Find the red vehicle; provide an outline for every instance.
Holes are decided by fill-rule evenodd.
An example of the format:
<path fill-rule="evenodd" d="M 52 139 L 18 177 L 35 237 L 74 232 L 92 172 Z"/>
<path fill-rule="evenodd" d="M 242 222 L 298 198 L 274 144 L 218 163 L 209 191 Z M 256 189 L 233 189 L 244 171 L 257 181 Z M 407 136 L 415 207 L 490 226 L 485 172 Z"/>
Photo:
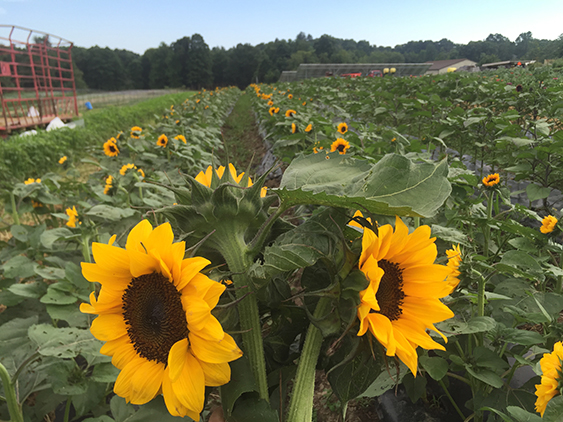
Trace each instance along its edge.
<path fill-rule="evenodd" d="M 381 70 L 377 70 L 372 70 L 368 73 L 367 77 L 383 77 Z"/>

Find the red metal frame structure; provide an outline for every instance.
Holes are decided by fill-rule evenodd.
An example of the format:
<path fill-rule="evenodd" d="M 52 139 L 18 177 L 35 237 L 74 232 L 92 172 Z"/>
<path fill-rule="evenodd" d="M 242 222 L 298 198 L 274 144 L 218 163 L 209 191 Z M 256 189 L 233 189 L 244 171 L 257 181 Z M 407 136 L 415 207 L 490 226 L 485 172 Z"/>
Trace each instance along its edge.
<path fill-rule="evenodd" d="M 75 81 L 71 54 L 73 43 L 62 38 L 46 33 L 12 25 L 0 25 L 0 99 L 2 103 L 2 114 L 0 118 L 0 133 L 8 133 L 15 129 L 43 125 L 48 123 L 57 116 L 63 120 L 68 120 L 78 115 Z"/>

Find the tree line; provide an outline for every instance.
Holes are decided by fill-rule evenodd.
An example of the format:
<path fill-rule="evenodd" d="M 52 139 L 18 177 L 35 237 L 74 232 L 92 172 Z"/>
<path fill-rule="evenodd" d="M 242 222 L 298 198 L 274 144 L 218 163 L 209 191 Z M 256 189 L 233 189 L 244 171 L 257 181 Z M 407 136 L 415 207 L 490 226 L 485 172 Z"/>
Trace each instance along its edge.
<path fill-rule="evenodd" d="M 542 62 L 546 59 L 563 58 L 563 34 L 556 40 L 535 39 L 530 31 L 520 34 L 516 40 L 512 41 L 500 34 L 491 34 L 483 41 L 472 41 L 467 44 L 457 44 L 447 39 L 436 41 L 413 41 L 393 47 L 374 46 L 367 41 L 357 41 L 350 39 L 340 39 L 327 35 L 316 38 L 301 32 L 292 40 L 279 39 L 258 45 L 240 44 L 228 49 L 221 47 L 210 48 L 199 33 L 176 40 L 169 45 L 162 43 L 156 48 L 150 48 L 141 55 L 127 50 L 97 47 L 85 48 L 75 46 L 72 51 L 76 72 L 77 87 L 104 90 L 153 89 L 185 87 L 191 89 L 210 88 L 233 85 L 243 88 L 253 82 L 273 83 L 277 81 L 284 70 L 296 70 L 300 63 L 417 63 L 429 61 L 466 58 L 481 64 L 504 60 L 520 60 L 533 59 Z"/>

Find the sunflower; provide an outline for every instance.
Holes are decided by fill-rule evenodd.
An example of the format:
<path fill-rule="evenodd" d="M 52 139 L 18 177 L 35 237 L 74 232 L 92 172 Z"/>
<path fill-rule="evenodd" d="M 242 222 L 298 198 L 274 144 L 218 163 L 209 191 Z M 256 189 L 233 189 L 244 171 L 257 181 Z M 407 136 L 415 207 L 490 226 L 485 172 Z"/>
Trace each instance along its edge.
<path fill-rule="evenodd" d="M 201 171 L 195 178 L 196 181 L 204 185 L 204 186 L 211 187 L 212 178 L 212 174 L 213 168 L 210 165 L 205 171 Z M 231 175 L 237 184 L 239 184 L 244 176 L 244 172 L 237 176 L 237 171 L 232 163 L 229 163 L 228 167 Z M 219 166 L 215 171 L 217 176 L 221 179 L 223 176 L 225 170 L 225 166 Z M 265 197 L 267 192 L 267 187 L 263 187 L 261 190 L 261 197 Z M 251 187 L 253 184 L 252 180 L 249 176 L 247 187 Z"/>
<path fill-rule="evenodd" d="M 167 146 L 168 140 L 167 136 L 163 134 L 159 136 L 156 144 L 161 147 L 165 148 Z"/>
<path fill-rule="evenodd" d="M 58 162 L 58 163 L 62 165 L 63 163 L 67 161 L 67 156 L 64 156 L 60 158 Z"/>
<path fill-rule="evenodd" d="M 452 245 L 452 249 L 446 250 L 446 254 L 448 258 L 447 266 L 451 269 L 451 273 L 446 279 L 446 283 L 448 283 L 451 288 L 450 293 L 456 288 L 460 281 L 459 278 L 460 273 L 459 268 L 461 264 L 462 260 L 462 256 L 461 251 L 459 245 Z"/>
<path fill-rule="evenodd" d="M 553 216 L 549 215 L 542 219 L 542 225 L 540 228 L 541 233 L 547 234 L 553 232 L 558 221 L 558 219 Z"/>
<path fill-rule="evenodd" d="M 293 117 L 296 113 L 296 111 L 291 109 L 290 109 L 285 112 L 285 117 Z"/>
<path fill-rule="evenodd" d="M 187 143 L 186 139 L 184 135 L 178 135 L 173 138 L 176 140 L 182 141 L 184 144 L 188 144 Z"/>
<path fill-rule="evenodd" d="M 278 112 L 280 110 L 276 111 L 276 107 L 273 107 L 273 106 L 269 108 L 269 114 L 272 116 Z"/>
<path fill-rule="evenodd" d="M 112 188 L 113 186 L 113 176 L 110 175 L 109 174 L 105 180 L 106 184 L 104 190 L 104 194 L 106 194 L 107 195 Z"/>
<path fill-rule="evenodd" d="M 273 107 L 274 103 L 272 100 L 269 100 L 267 104 L 267 105 L 271 107 L 272 105 Z"/>
<path fill-rule="evenodd" d="M 337 131 L 342 134 L 344 134 L 348 131 L 348 127 L 346 123 L 345 122 L 341 122 L 343 123 L 338 124 Z"/>
<path fill-rule="evenodd" d="M 67 216 L 68 214 L 69 220 L 66 224 L 69 227 L 75 228 L 76 226 L 78 214 L 75 207 L 74 205 L 72 208 L 67 208 L 66 211 Z"/>
<path fill-rule="evenodd" d="M 353 227 L 357 228 L 363 231 L 364 227 L 364 226 L 357 222 L 355 219 L 357 219 L 361 221 L 364 220 L 371 225 L 373 224 L 371 218 L 369 217 L 364 217 L 361 211 L 357 210 L 352 217 L 352 218 L 348 223 L 347 225 Z"/>
<path fill-rule="evenodd" d="M 360 293 L 361 302 L 356 313 L 360 321 L 358 336 L 364 335 L 369 328 L 370 332 L 386 349 L 387 356 L 396 356 L 406 364 L 415 376 L 417 367 L 417 347 L 445 350 L 443 346 L 433 340 L 427 333 L 427 329 L 435 331 L 447 339 L 434 327 L 434 323 L 453 317 L 452 311 L 438 300 L 448 294 L 450 288 L 444 280 L 451 274 L 451 269 L 446 266 L 434 264 L 437 254 L 435 238 L 430 238 L 430 226 L 421 226 L 409 235 L 408 227 L 396 216 L 395 231 L 390 224 L 379 227 L 377 236 L 371 229 L 364 228 L 359 268 L 366 276 L 369 281 L 368 287 Z"/>
<path fill-rule="evenodd" d="M 142 131 L 142 128 L 137 126 L 135 126 L 131 128 L 131 138 L 135 139 L 139 139 Z"/>
<path fill-rule="evenodd" d="M 81 312 L 100 315 L 92 322 L 91 333 L 105 343 L 99 352 L 112 358 L 112 362 L 120 371 L 114 386 L 114 392 L 133 404 L 143 405 L 162 393 L 169 412 L 174 416 L 186 416 L 198 421 L 204 405 L 205 386 L 221 386 L 230 380 L 230 362 L 243 355 L 232 337 L 224 332 L 220 323 L 211 313 L 226 287 L 199 272 L 210 263 L 206 258 L 197 257 L 184 259 L 185 242 L 173 243 L 174 236 L 169 222 L 154 228 L 144 219 L 132 229 L 128 236 L 125 249 L 113 246 L 116 236 L 110 239 L 109 244 L 93 243 L 92 248 L 95 263 L 82 263 L 82 273 L 88 281 L 100 283 L 102 287 L 98 297 L 91 292 L 90 303 L 80 304 Z"/>
<path fill-rule="evenodd" d="M 117 156 L 119 154 L 119 150 L 116 144 L 116 139 L 112 137 L 103 144 L 103 149 L 106 156 L 113 157 Z"/>
<path fill-rule="evenodd" d="M 138 170 L 137 168 L 137 172 L 142 176 L 140 177 L 145 178 L 145 174 L 143 170 L 139 168 Z"/>
<path fill-rule="evenodd" d="M 305 132 L 307 133 L 311 132 L 312 128 L 312 124 L 308 124 L 306 128 L 305 127 Z"/>
<path fill-rule="evenodd" d="M 313 152 L 316 154 L 324 149 L 321 145 L 320 147 L 315 147 L 313 148 Z"/>
<path fill-rule="evenodd" d="M 128 169 L 133 169 L 137 167 L 134 164 L 130 163 L 123 165 L 120 170 L 119 173 L 123 176 L 125 175 Z"/>
<path fill-rule="evenodd" d="M 292 94 L 288 94 L 287 98 L 289 99 L 293 99 L 293 95 Z"/>
<path fill-rule="evenodd" d="M 487 187 L 492 187 L 499 183 L 500 181 L 500 177 L 498 173 L 493 174 L 489 175 L 488 175 L 482 179 L 483 184 Z"/>
<path fill-rule="evenodd" d="M 33 208 L 42 208 L 43 206 L 44 205 L 40 202 L 36 201 L 32 199 L 31 201 Z"/>
<path fill-rule="evenodd" d="M 291 130 L 292 134 L 295 134 L 297 131 L 297 127 L 295 123 L 292 123 L 291 126 Z"/>
<path fill-rule="evenodd" d="M 560 341 L 554 344 L 553 353 L 545 353 L 540 361 L 541 370 L 542 370 L 541 384 L 536 385 L 536 390 L 535 395 L 538 397 L 535 403 L 535 408 L 536 412 L 540 413 L 542 417 L 546 409 L 548 402 L 554 397 L 559 394 L 563 386 L 562 368 L 563 352 L 563 343 Z"/>
<path fill-rule="evenodd" d="M 25 185 L 29 185 L 35 183 L 36 183 L 36 179 L 35 179 L 33 178 L 28 178 L 24 183 Z M 37 180 L 39 180 L 41 179 L 37 179 Z"/>
<path fill-rule="evenodd" d="M 331 150 L 329 151 L 333 152 L 338 150 L 339 154 L 342 155 L 346 154 L 346 151 L 350 148 L 350 144 L 345 140 L 343 138 L 339 138 L 331 144 Z"/>

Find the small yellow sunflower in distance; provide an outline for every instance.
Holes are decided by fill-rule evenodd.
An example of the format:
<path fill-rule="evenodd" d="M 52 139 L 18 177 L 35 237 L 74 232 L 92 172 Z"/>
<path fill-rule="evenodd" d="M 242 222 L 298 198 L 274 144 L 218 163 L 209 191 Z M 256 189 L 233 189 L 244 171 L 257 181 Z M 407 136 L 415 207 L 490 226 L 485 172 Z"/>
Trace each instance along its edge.
<path fill-rule="evenodd" d="M 331 152 L 338 151 L 340 155 L 344 155 L 350 147 L 350 145 L 347 141 L 342 138 L 338 138 L 331 144 L 331 148 L 330 150 Z"/>
<path fill-rule="evenodd" d="M 313 128 L 312 124 L 308 124 L 306 128 L 305 127 L 305 132 L 307 133 L 311 132 Z"/>
<path fill-rule="evenodd" d="M 291 109 L 290 109 L 285 112 L 285 117 L 293 117 L 296 113 L 296 111 Z"/>
<path fill-rule="evenodd" d="M 66 224 L 68 227 L 75 228 L 78 221 L 77 216 L 78 218 L 78 213 L 76 210 L 75 206 L 71 207 L 73 208 L 67 208 L 66 211 L 67 216 L 68 214 L 69 220 Z"/>
<path fill-rule="evenodd" d="M 200 272 L 211 261 L 198 257 L 184 259 L 185 242 L 174 243 L 174 236 L 170 224 L 166 223 L 155 228 L 145 219 L 132 229 L 127 238 L 125 249 L 114 246 L 115 235 L 110 239 L 109 244 L 93 243 L 92 248 L 95 263 L 82 263 L 82 272 L 87 281 L 100 283 L 102 287 L 98 296 L 91 292 L 90 303 L 81 303 L 80 310 L 85 313 L 100 315 L 92 321 L 91 332 L 98 339 L 105 342 L 100 351 L 103 355 L 112 356 L 112 362 L 120 371 L 114 386 L 114 392 L 133 404 L 143 405 L 162 393 L 169 412 L 175 416 L 186 416 L 198 421 L 204 405 L 205 386 L 221 386 L 230 380 L 230 362 L 243 355 L 232 337 L 224 331 L 218 320 L 211 314 L 226 286 L 212 280 Z"/>
<path fill-rule="evenodd" d="M 120 170 L 119 173 L 123 176 L 125 175 L 128 169 L 133 169 L 137 167 L 132 163 L 128 163 L 128 164 L 123 165 Z"/>
<path fill-rule="evenodd" d="M 67 161 L 67 156 L 64 156 L 60 158 L 58 162 L 58 163 L 62 165 L 63 163 Z"/>
<path fill-rule="evenodd" d="M 180 135 L 175 136 L 174 139 L 177 140 L 181 141 L 185 144 L 187 144 L 187 142 L 185 136 L 180 134 Z"/>
<path fill-rule="evenodd" d="M 540 228 L 541 233 L 546 234 L 553 232 L 558 221 L 558 219 L 552 215 L 548 215 L 542 219 L 542 225 Z"/>
<path fill-rule="evenodd" d="M 201 171 L 195 178 L 195 180 L 207 187 L 211 187 L 213 167 L 209 165 L 205 172 Z M 229 163 L 228 167 L 231 175 L 238 185 L 242 179 L 244 175 L 244 171 L 238 176 L 236 169 L 232 163 Z M 223 176 L 225 170 L 225 166 L 219 166 L 215 171 L 217 176 L 221 179 Z M 265 197 L 267 193 L 267 187 L 262 187 L 260 197 Z M 249 176 L 247 187 L 251 187 L 253 184 L 252 180 Z"/>
<path fill-rule="evenodd" d="M 492 187 L 496 185 L 500 182 L 500 177 L 498 173 L 493 174 L 489 175 L 488 175 L 482 179 L 483 184 L 487 187 Z"/>
<path fill-rule="evenodd" d="M 545 353 L 540 361 L 541 370 L 542 370 L 541 384 L 536 385 L 536 390 L 535 395 L 538 397 L 535 403 L 535 408 L 536 412 L 540 413 L 542 417 L 546 409 L 548 402 L 554 397 L 559 394 L 563 386 L 563 380 L 561 376 L 563 370 L 562 366 L 563 354 L 563 344 L 561 341 L 554 344 L 554 348 L 552 353 Z"/>
<path fill-rule="evenodd" d="M 430 226 L 421 226 L 409 235 L 409 228 L 396 216 L 395 231 L 390 224 L 379 227 L 378 235 L 368 228 L 364 229 L 359 267 L 369 281 L 368 287 L 360 293 L 361 302 L 356 313 L 360 321 L 360 328 L 357 335 L 362 337 L 369 329 L 371 333 L 386 349 L 387 356 L 396 356 L 406 364 L 415 376 L 417 368 L 417 347 L 445 350 L 443 346 L 435 341 L 427 334 L 427 330 L 434 330 L 445 338 L 433 325 L 440 322 L 454 316 L 453 312 L 438 299 L 447 296 L 450 288 L 444 280 L 451 274 L 451 269 L 446 266 L 434 264 L 437 254 L 435 238 L 430 238 Z"/>
<path fill-rule="evenodd" d="M 293 95 L 292 94 L 288 94 L 287 98 L 289 99 L 293 99 Z"/>
<path fill-rule="evenodd" d="M 131 128 L 131 138 L 135 139 L 139 139 L 142 131 L 142 128 L 137 126 L 135 126 Z"/>
<path fill-rule="evenodd" d="M 338 124 L 337 131 L 342 134 L 344 134 L 348 131 L 348 127 L 346 123 L 345 122 L 341 122 L 343 123 Z"/>
<path fill-rule="evenodd" d="M 294 123 L 292 123 L 291 126 L 291 133 L 294 134 L 297 132 L 297 125 Z"/>
<path fill-rule="evenodd" d="M 116 139 L 112 137 L 103 144 L 103 146 L 104 154 L 109 157 L 114 157 L 118 155 L 119 154 L 119 150 L 116 144 Z"/>
<path fill-rule="evenodd" d="M 167 136 L 163 134 L 159 136 L 156 144 L 161 147 L 165 148 L 167 146 L 168 140 Z"/>

